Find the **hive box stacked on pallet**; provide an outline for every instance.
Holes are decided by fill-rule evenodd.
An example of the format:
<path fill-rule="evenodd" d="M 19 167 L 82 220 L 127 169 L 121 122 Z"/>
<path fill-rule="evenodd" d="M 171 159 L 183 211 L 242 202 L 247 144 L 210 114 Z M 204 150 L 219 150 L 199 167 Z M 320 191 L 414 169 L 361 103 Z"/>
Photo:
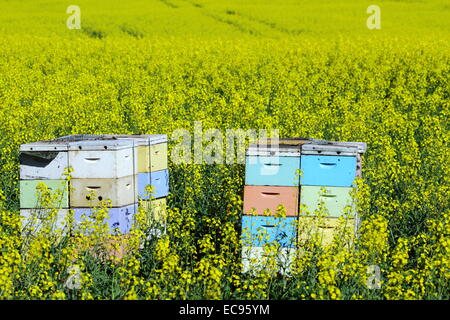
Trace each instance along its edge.
<path fill-rule="evenodd" d="M 44 182 L 53 192 L 61 184 L 64 191 L 62 201 L 53 205 L 60 209 L 57 221 L 62 221 L 68 209 L 73 209 L 75 222 L 81 222 L 83 215 L 92 216 L 92 206 L 98 206 L 102 201 L 110 200 L 108 224 L 112 233 L 115 229 L 124 234 L 128 233 L 132 227 L 133 217 L 138 207 L 140 196 L 144 194 L 145 183 L 154 183 L 155 190 L 160 199 L 157 206 L 162 207 L 168 192 L 167 155 L 167 137 L 162 135 L 121 136 L 106 135 L 75 135 L 63 137 L 48 141 L 43 141 L 22 145 L 20 158 L 21 168 L 20 195 L 21 213 L 24 217 L 29 218 L 32 211 L 40 210 L 37 198 L 36 185 L 40 182 Z M 70 186 L 63 178 L 64 170 L 68 167 L 72 167 Z M 155 168 L 164 167 L 162 174 L 155 170 L 151 170 Z M 152 155 L 151 151 L 157 149 L 156 155 Z"/>
<path fill-rule="evenodd" d="M 366 149 L 365 143 L 353 142 L 335 142 L 305 138 L 280 139 L 276 145 L 262 145 L 252 145 L 247 149 L 244 197 L 244 215 L 242 219 L 243 230 L 250 230 L 249 234 L 243 234 L 243 258 L 244 272 L 249 271 L 251 258 L 257 258 L 260 262 L 265 260 L 262 246 L 265 242 L 277 240 L 281 248 L 281 261 L 278 261 L 282 272 L 288 271 L 295 251 L 291 249 L 295 246 L 297 236 L 295 224 L 299 218 L 304 222 L 312 218 L 299 211 L 299 206 L 313 212 L 318 208 L 319 203 L 323 203 L 328 213 L 321 223 L 319 232 L 322 233 L 323 244 L 329 243 L 337 226 L 337 219 L 347 205 L 352 208 L 350 193 L 355 177 L 361 173 L 361 155 Z M 278 205 L 283 205 L 286 210 L 286 218 L 274 217 Z M 268 237 L 258 239 L 258 230 L 266 230 Z M 272 213 L 270 217 L 265 217 L 264 212 L 269 209 Z M 355 220 L 351 218 L 350 222 L 353 226 Z M 280 224 L 276 227 L 272 227 L 276 222 Z M 354 210 L 349 210 L 351 214 L 355 215 Z M 298 234 L 300 240 L 304 235 Z M 249 215 L 250 211 L 257 215 Z"/>
<path fill-rule="evenodd" d="M 278 255 L 282 260 L 278 265 L 288 268 L 293 256 L 296 237 L 295 224 L 297 223 L 299 190 L 298 185 L 298 172 L 300 168 L 300 146 L 281 145 L 276 149 L 251 145 L 247 151 L 246 158 L 244 195 L 244 214 L 242 218 L 242 227 L 244 232 L 248 230 L 248 234 L 243 233 L 243 246 L 242 251 L 244 271 L 250 271 L 250 262 L 254 258 L 259 260 L 264 258 L 265 254 L 263 246 L 267 243 L 278 242 L 280 247 Z M 281 204 L 286 208 L 285 217 L 277 216 L 277 207 Z"/>

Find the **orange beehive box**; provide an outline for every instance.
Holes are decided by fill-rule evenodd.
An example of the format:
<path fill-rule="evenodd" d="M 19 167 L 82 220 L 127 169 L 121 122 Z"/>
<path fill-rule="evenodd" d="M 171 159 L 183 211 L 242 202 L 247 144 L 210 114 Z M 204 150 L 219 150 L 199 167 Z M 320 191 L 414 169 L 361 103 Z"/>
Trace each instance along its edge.
<path fill-rule="evenodd" d="M 258 215 L 264 215 L 264 211 L 268 209 L 271 211 L 271 215 L 275 215 L 279 205 L 283 205 L 286 210 L 286 216 L 298 216 L 298 201 L 299 187 L 271 186 L 244 186 L 244 214 L 249 213 L 254 208 Z"/>

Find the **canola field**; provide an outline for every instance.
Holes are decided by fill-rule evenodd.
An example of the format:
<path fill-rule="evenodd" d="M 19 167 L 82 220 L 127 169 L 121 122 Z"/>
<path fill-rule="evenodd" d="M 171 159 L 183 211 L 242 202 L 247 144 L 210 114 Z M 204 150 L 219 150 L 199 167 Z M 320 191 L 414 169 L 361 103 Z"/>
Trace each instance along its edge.
<path fill-rule="evenodd" d="M 0 1 L 0 298 L 8 299 L 450 299 L 450 4 L 444 0 L 350 1 L 238 0 L 185 0 L 73 1 L 80 9 L 81 30 L 66 28 L 68 2 L 53 0 Z M 359 236 L 349 247 L 339 236 L 330 246 L 322 247 L 314 237 L 302 243 L 290 276 L 279 274 L 273 260 L 260 273 L 241 273 L 240 244 L 244 166 L 240 164 L 177 164 L 169 161 L 170 179 L 166 234 L 150 236 L 148 224 L 138 217 L 136 229 L 125 238 L 111 239 L 101 222 L 107 210 L 100 208 L 96 224 L 85 227 L 95 231 L 93 236 L 60 238 L 48 235 L 52 217 L 47 226 L 28 239 L 22 235 L 19 208 L 19 145 L 71 134 L 111 134 L 166 133 L 169 137 L 169 151 L 176 143 L 170 140 L 172 132 L 183 127 L 193 133 L 194 121 L 201 121 L 203 129 L 278 129 L 281 137 L 309 137 L 339 141 L 367 141 L 367 151 L 363 157 L 363 176 L 355 196 L 362 221 Z M 381 9 L 381 30 L 367 28 L 368 6 L 376 4 Z M 104 255 L 110 242 L 128 247 L 120 257 Z M 75 286 L 67 283 L 71 277 L 78 281 Z"/>

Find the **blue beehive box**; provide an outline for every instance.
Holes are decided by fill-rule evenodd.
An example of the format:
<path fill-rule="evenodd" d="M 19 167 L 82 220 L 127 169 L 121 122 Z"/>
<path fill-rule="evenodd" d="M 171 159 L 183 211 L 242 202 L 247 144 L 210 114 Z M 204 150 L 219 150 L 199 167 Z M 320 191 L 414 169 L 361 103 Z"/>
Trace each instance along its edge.
<path fill-rule="evenodd" d="M 109 233 L 113 233 L 117 231 L 122 234 L 128 234 L 133 224 L 133 219 L 137 209 L 137 204 L 133 204 L 131 205 L 122 207 L 114 208 L 109 208 L 108 213 L 108 218 L 106 221 L 109 227 Z M 74 220 L 79 224 L 87 219 L 91 219 L 92 214 L 94 209 L 88 208 L 75 208 L 74 211 Z"/>
<path fill-rule="evenodd" d="M 301 167 L 302 175 L 300 180 L 301 185 L 320 186 L 347 187 L 353 186 L 352 185 L 356 175 L 356 156 L 348 156 L 314 155 L 301 155 Z"/>
<path fill-rule="evenodd" d="M 257 145 L 253 145 L 248 149 L 246 158 L 245 185 L 289 186 L 298 186 L 298 172 L 300 168 L 300 146 L 285 146 L 281 145 L 275 149 L 268 147 L 262 147 Z"/>
<path fill-rule="evenodd" d="M 244 245 L 250 245 L 254 247 L 260 247 L 267 243 L 271 243 L 278 244 L 282 247 L 294 247 L 296 240 L 296 225 L 297 219 L 293 217 L 253 216 L 242 216 L 242 238 Z"/>
<path fill-rule="evenodd" d="M 169 173 L 167 169 L 163 170 L 146 173 L 138 173 L 138 196 L 144 200 L 148 200 L 149 198 L 145 189 L 147 185 L 153 186 L 153 190 L 154 192 L 153 197 L 156 198 L 167 197 L 169 190 Z"/>

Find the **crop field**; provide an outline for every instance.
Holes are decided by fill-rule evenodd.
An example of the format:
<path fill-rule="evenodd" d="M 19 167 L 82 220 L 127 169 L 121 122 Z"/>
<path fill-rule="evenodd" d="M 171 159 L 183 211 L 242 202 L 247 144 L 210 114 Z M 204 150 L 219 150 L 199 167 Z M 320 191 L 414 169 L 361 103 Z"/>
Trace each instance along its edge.
<path fill-rule="evenodd" d="M 72 1 L 80 10 L 81 29 L 68 29 L 68 2 L 55 0 L 0 0 L 0 299 L 439 299 L 450 300 L 450 4 L 447 0 L 361 1 L 339 0 L 182 0 Z M 74 134 L 118 134 L 161 133 L 169 136 L 169 154 L 177 143 L 171 133 L 181 128 L 193 133 L 195 124 L 201 122 L 203 130 L 212 129 L 278 129 L 280 137 L 308 137 L 338 141 L 366 141 L 368 150 L 363 156 L 363 169 L 355 198 L 361 220 L 359 235 L 352 246 L 338 236 L 330 246 L 321 246 L 314 237 L 301 244 L 290 277 L 279 273 L 273 261 L 259 273 L 243 273 L 241 262 L 241 220 L 245 165 L 241 163 L 174 163 L 169 155 L 170 186 L 166 232 L 156 236 L 148 233 L 151 228 L 143 221 L 127 237 L 109 236 L 100 220 L 108 211 L 100 207 L 98 222 L 85 227 L 94 231 L 92 236 L 68 237 L 48 236 L 52 220 L 32 237 L 23 237 L 19 209 L 19 145 Z M 379 5 L 381 29 L 368 29 L 369 5 Z M 109 242 L 127 247 L 119 257 L 105 255 Z M 67 284 L 67 279 L 76 276 L 80 283 L 75 288 Z"/>

